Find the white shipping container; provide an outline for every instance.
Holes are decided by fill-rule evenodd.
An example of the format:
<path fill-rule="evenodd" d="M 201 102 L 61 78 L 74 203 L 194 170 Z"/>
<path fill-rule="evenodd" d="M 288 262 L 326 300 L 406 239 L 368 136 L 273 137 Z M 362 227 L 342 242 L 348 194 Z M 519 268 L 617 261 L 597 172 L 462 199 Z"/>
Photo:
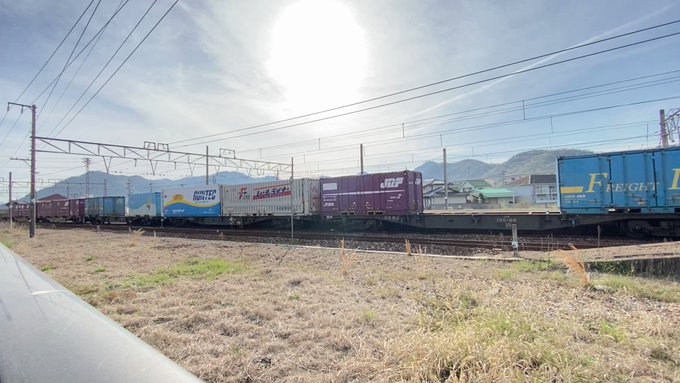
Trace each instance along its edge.
<path fill-rule="evenodd" d="M 291 214 L 291 193 L 293 197 L 292 204 L 296 215 L 306 216 L 317 214 L 319 209 L 319 179 L 294 179 L 291 192 L 291 181 L 279 181 L 237 185 L 222 185 L 222 216 L 286 216 Z"/>

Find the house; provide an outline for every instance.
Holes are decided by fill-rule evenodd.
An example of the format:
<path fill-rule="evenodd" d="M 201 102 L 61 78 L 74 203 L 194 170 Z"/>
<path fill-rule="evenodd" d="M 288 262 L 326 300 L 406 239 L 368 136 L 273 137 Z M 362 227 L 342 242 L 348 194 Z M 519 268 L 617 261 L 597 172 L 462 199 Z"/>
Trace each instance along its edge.
<path fill-rule="evenodd" d="M 516 198 L 516 204 L 526 206 L 539 206 L 546 207 L 557 204 L 557 186 L 556 175 L 552 174 L 542 175 L 527 175 L 506 183 L 503 187 L 514 191 Z"/>
<path fill-rule="evenodd" d="M 439 180 L 425 180 L 423 183 L 423 193 L 424 205 L 426 209 L 445 209 L 447 204 L 445 198 L 448 200 L 448 205 L 450 208 L 455 205 L 465 204 L 467 201 L 467 193 L 462 193 L 451 183 L 449 183 L 448 190 L 448 196 L 443 181 Z"/>
<path fill-rule="evenodd" d="M 482 188 L 472 191 L 470 194 L 470 198 L 472 203 L 495 205 L 501 207 L 512 207 L 515 203 L 515 196 L 512 190 L 501 188 Z"/>
<path fill-rule="evenodd" d="M 464 193 L 469 193 L 475 190 L 478 190 L 484 188 L 491 188 L 494 186 L 486 180 L 467 180 L 465 181 L 460 181 L 459 185 L 457 185 L 459 190 Z"/>

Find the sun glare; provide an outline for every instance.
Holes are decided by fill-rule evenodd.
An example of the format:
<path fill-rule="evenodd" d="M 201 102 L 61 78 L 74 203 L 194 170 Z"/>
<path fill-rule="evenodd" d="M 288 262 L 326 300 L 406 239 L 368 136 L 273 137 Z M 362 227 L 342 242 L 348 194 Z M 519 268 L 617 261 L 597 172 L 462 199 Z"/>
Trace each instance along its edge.
<path fill-rule="evenodd" d="M 359 97 L 358 90 L 365 76 L 366 54 L 363 32 L 346 6 L 331 0 L 302 0 L 287 7 L 280 15 L 273 29 L 271 54 L 266 68 L 278 84 L 282 86 L 286 100 L 286 107 L 297 112 L 307 112 L 354 101 Z"/>

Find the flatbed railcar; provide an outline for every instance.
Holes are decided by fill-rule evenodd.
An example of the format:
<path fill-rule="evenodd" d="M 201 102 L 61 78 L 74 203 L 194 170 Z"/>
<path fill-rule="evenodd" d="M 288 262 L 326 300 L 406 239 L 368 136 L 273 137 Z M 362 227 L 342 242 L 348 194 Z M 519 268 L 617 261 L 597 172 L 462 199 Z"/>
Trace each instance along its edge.
<path fill-rule="evenodd" d="M 509 232 L 514 224 L 523 232 L 546 232 L 558 230 L 601 227 L 614 228 L 635 237 L 648 235 L 680 238 L 680 148 L 607 153 L 559 158 L 557 162 L 560 211 L 515 211 L 423 212 L 422 174 L 409 171 L 314 179 L 305 179 L 236 185 L 212 185 L 164 190 L 160 193 L 147 193 L 129 196 L 127 216 L 120 210 L 121 202 L 117 203 L 118 208 L 91 215 L 92 199 L 68 200 L 68 221 L 107 223 L 121 220 L 135 224 L 153 224 L 182 225 L 190 223 L 239 227 L 264 222 L 287 224 L 292 214 L 296 221 L 318 226 L 341 224 L 345 229 L 363 229 L 378 226 L 401 226 L 427 230 L 450 231 L 467 230 L 497 232 Z M 14 215 L 18 220 L 29 220 L 30 204 L 15 204 Z M 96 197 L 121 201 L 125 197 Z M 63 204 L 56 214 L 61 217 Z"/>

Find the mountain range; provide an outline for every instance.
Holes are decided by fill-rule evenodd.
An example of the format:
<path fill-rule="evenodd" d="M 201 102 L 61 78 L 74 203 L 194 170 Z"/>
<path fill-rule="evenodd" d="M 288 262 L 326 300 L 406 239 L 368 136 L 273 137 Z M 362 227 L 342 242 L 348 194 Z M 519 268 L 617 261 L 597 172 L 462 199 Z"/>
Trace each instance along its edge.
<path fill-rule="evenodd" d="M 590 154 L 593 152 L 575 149 L 563 149 L 561 150 L 534 150 L 520 153 L 500 164 L 490 164 L 479 160 L 467 159 L 447 164 L 447 177 L 449 181 L 479 179 L 488 179 L 501 180 L 507 177 L 537 174 L 555 174 L 557 157 Z M 423 174 L 423 179 L 443 179 L 443 163 L 429 161 L 415 169 Z"/>
<path fill-rule="evenodd" d="M 100 196 L 107 195 L 112 196 L 123 195 L 205 184 L 205 176 L 195 176 L 174 180 L 168 179 L 152 180 L 139 176 L 133 176 L 115 175 L 97 171 L 92 171 L 85 174 L 69 178 L 51 186 L 42 188 L 39 182 L 37 186 L 37 199 L 56 194 L 60 194 L 73 198 L 80 197 L 85 195 Z M 593 152 L 572 149 L 562 150 L 534 150 L 520 153 L 500 164 L 491 164 L 477 160 L 467 159 L 447 164 L 448 180 L 494 179 L 498 180 L 511 176 L 517 176 L 533 174 L 554 174 L 555 170 L 557 157 L 564 156 L 588 154 Z M 239 172 L 225 171 L 209 176 L 209 183 L 214 184 L 237 184 L 257 182 L 276 181 L 275 177 L 255 178 Z M 428 161 L 415 169 L 423 174 L 423 179 L 443 179 L 443 168 L 442 163 Z M 24 196 L 22 200 L 28 200 L 28 196 Z"/>

